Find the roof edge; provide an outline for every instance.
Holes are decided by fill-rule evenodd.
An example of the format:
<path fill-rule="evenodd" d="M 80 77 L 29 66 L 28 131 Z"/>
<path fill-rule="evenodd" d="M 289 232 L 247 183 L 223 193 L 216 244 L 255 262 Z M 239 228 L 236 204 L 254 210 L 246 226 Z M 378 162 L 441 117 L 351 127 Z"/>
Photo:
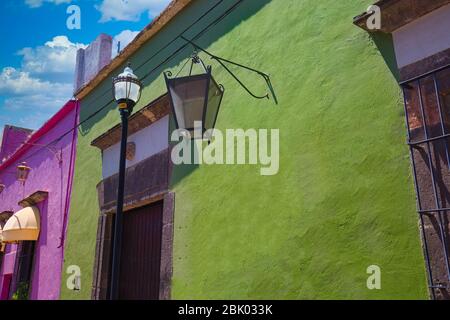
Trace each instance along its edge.
<path fill-rule="evenodd" d="M 84 98 L 92 91 L 115 70 L 122 65 L 127 62 L 130 56 L 134 54 L 139 49 L 147 42 L 151 39 L 166 25 L 186 7 L 195 0 L 173 0 L 164 10 L 164 11 L 142 30 L 119 54 L 97 73 L 97 75 L 86 84 L 79 88 L 74 94 L 76 98 L 80 100 Z"/>
<path fill-rule="evenodd" d="M 65 105 L 46 122 L 37 130 L 32 133 L 28 140 L 27 140 L 12 154 L 2 163 L 0 165 L 0 171 L 4 169 L 13 163 L 17 160 L 27 151 L 31 148 L 35 146 L 32 145 L 41 138 L 58 124 L 60 120 L 73 110 L 79 103 L 75 100 L 69 100 Z"/>
<path fill-rule="evenodd" d="M 374 3 L 373 5 L 380 7 L 382 23 L 381 29 L 377 30 L 370 30 L 367 25 L 367 19 L 373 14 L 370 12 L 365 12 L 353 18 L 353 24 L 368 32 L 375 32 L 380 31 L 386 33 L 391 33 L 416 20 L 450 3 L 450 0 L 435 0 L 431 1 L 415 0 L 381 0 Z"/>

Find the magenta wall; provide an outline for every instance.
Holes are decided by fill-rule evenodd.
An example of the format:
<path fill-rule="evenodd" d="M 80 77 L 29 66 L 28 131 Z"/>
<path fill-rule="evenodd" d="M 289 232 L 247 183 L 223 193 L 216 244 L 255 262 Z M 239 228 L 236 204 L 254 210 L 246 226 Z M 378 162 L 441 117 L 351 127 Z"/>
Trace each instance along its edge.
<path fill-rule="evenodd" d="M 21 144 L 29 137 L 33 130 L 28 130 L 28 129 L 5 125 L 4 131 L 3 133 L 2 144 L 0 148 L 0 162 L 5 158 L 11 155 L 15 151 L 16 151 Z"/>
<path fill-rule="evenodd" d="M 63 243 L 66 230 L 69 200 L 72 182 L 77 130 L 73 130 L 60 140 L 54 144 L 50 150 L 41 146 L 33 146 L 12 163 L 4 168 L 0 168 L 0 180 L 7 186 L 0 196 L 0 212 L 10 210 L 15 212 L 21 209 L 17 202 L 38 190 L 48 192 L 48 198 L 38 205 L 41 217 L 41 229 L 36 248 L 33 265 L 30 299 L 58 299 L 60 294 L 62 266 L 63 265 L 64 247 Z M 41 145 L 46 145 L 66 133 L 77 123 L 77 103 L 72 101 L 66 104 L 51 120 L 40 129 L 41 137 L 33 143 Z M 0 271 L 0 291 L 3 286 L 3 281 L 7 275 L 13 273 L 16 253 L 16 245 L 8 245 Z M 16 181 L 15 173 L 16 165 L 25 159 L 31 169 L 27 182 L 24 186 Z M 61 153 L 60 162 L 54 152 Z"/>

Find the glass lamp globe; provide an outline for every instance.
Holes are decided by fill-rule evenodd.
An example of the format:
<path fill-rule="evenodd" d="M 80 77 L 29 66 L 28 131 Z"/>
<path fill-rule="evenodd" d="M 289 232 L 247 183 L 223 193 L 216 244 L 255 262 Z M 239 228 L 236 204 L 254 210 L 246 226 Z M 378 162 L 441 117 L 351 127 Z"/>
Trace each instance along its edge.
<path fill-rule="evenodd" d="M 133 72 L 129 64 L 123 72 L 113 79 L 114 97 L 119 106 L 119 109 L 127 109 L 131 110 L 140 99 L 142 85 L 137 76 Z"/>

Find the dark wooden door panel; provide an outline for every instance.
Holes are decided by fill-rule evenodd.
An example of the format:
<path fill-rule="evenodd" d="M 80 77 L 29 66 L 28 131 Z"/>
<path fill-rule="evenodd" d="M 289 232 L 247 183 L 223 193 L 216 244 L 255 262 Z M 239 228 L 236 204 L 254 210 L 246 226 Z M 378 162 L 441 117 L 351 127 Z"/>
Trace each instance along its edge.
<path fill-rule="evenodd" d="M 121 256 L 120 278 L 119 299 L 157 300 L 159 296 L 160 266 L 161 254 L 162 223 L 163 208 L 162 202 L 161 202 L 124 213 L 123 226 L 123 240 Z"/>

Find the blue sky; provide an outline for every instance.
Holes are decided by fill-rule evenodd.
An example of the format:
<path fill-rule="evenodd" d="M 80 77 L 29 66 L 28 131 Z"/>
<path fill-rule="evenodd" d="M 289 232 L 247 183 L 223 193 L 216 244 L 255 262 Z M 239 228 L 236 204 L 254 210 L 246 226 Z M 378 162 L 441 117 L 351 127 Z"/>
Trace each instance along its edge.
<path fill-rule="evenodd" d="M 166 7 L 170 0 L 0 0 L 0 11 L 2 15 L 0 22 L 0 38 L 2 42 L 0 46 L 0 137 L 3 131 L 3 125 L 8 124 L 37 129 L 72 96 L 73 80 L 76 52 L 80 48 L 85 47 L 101 33 L 106 33 L 114 37 L 113 52 L 116 47 L 115 43 L 120 40 L 122 48 L 157 15 Z M 66 12 L 70 5 L 78 5 L 81 13 L 81 30 L 68 30 L 66 22 L 70 15 Z"/>

